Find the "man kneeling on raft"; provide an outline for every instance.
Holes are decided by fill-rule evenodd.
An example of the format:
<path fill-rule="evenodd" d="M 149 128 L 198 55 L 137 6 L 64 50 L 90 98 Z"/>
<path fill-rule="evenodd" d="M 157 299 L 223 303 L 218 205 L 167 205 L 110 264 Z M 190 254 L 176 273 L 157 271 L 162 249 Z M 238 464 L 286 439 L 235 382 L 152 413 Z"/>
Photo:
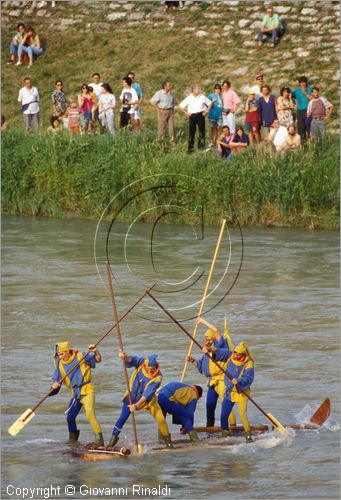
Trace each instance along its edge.
<path fill-rule="evenodd" d="M 247 415 L 248 397 L 243 393 L 250 394 L 250 387 L 254 379 L 254 364 L 252 356 L 248 349 L 247 345 L 242 341 L 235 348 L 233 352 L 228 349 L 221 349 L 214 346 L 208 347 L 205 345 L 202 350 L 204 353 L 211 352 L 215 361 L 227 361 L 226 372 L 232 377 L 231 381 L 225 374 L 224 381 L 226 388 L 221 413 L 221 425 L 223 438 L 232 435 L 228 425 L 228 418 L 235 403 L 237 403 L 239 416 L 244 427 L 246 442 L 252 442 L 251 430 Z"/>
<path fill-rule="evenodd" d="M 201 398 L 203 390 L 201 386 L 188 384 L 179 382 L 169 382 L 159 390 L 157 398 L 160 406 L 163 411 L 172 415 L 179 420 L 183 428 L 187 431 L 192 442 L 200 442 L 197 433 L 193 428 L 194 422 L 194 413 L 197 405 L 197 401 Z"/>
<path fill-rule="evenodd" d="M 108 444 L 110 447 L 115 446 L 119 439 L 119 435 L 131 412 L 145 409 L 154 417 L 158 424 L 160 434 L 165 442 L 167 447 L 172 447 L 171 438 L 166 420 L 157 400 L 156 391 L 160 386 L 162 379 L 162 375 L 156 354 L 149 355 L 145 358 L 136 356 L 127 356 L 124 352 L 120 351 L 119 355 L 124 361 L 127 367 L 136 367 L 129 382 L 132 404 L 129 404 L 128 390 L 125 393 L 122 400 L 123 404 L 120 416 L 113 427 L 112 436 Z"/>

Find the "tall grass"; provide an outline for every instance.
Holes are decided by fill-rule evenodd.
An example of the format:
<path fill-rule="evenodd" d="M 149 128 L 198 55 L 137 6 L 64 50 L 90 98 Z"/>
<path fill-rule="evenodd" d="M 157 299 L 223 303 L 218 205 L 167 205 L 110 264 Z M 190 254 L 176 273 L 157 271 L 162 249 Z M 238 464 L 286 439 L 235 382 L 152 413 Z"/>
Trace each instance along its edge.
<path fill-rule="evenodd" d="M 219 215 L 233 206 L 239 221 L 245 225 L 258 225 L 296 226 L 316 228 L 337 228 L 339 223 L 339 142 L 337 137 L 326 137 L 322 144 L 310 145 L 305 151 L 278 156 L 264 147 L 251 147 L 227 163 L 215 158 L 211 152 L 196 152 L 190 156 L 186 152 L 186 144 L 182 141 L 173 149 L 157 142 L 153 132 L 147 132 L 136 135 L 126 132 L 118 133 L 115 141 L 109 136 L 71 136 L 67 131 L 57 135 L 45 135 L 35 136 L 25 133 L 20 129 L 14 129 L 2 135 L 2 204 L 4 213 L 61 217 L 69 215 L 80 217 L 98 218 L 114 197 L 126 186 L 141 178 L 145 180 L 135 184 L 118 196 L 110 206 L 106 215 L 111 216 L 130 198 L 142 190 L 159 185 L 172 187 L 150 190 L 142 196 L 137 196 L 120 212 L 119 220 L 129 221 L 147 208 L 156 205 L 175 205 L 190 208 L 204 206 L 206 224 L 215 224 Z M 185 216 L 173 214 L 168 220 L 183 222 Z M 147 213 L 142 219 L 149 220 L 152 216 Z"/>

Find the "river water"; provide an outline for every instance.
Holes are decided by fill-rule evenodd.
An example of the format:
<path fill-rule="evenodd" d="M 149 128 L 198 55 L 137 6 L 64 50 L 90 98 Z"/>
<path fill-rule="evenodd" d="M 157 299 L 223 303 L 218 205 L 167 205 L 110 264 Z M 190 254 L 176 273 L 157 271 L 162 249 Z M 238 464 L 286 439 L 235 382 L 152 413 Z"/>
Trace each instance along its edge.
<path fill-rule="evenodd" d="M 205 306 L 206 318 L 221 327 L 226 315 L 233 341 L 246 341 L 255 356 L 256 375 L 252 390 L 255 400 L 284 424 L 303 421 L 327 395 L 332 400 L 332 414 L 323 429 L 311 431 L 298 431 L 285 441 L 275 433 L 261 436 L 252 444 L 233 438 L 230 446 L 192 448 L 180 452 L 152 453 L 149 448 L 156 437 L 156 425 L 147 413 L 137 413 L 139 439 L 144 446 L 144 456 L 98 462 L 86 462 L 63 453 L 67 436 L 65 417 L 69 396 L 65 388 L 39 408 L 33 420 L 14 439 L 7 434 L 7 427 L 48 392 L 53 365 L 53 351 L 55 342 L 67 340 L 76 348 L 86 350 L 88 343 L 96 341 L 112 324 L 112 310 L 105 279 L 104 259 L 110 260 L 119 310 L 121 314 L 158 278 L 155 295 L 192 333 L 193 322 L 204 288 L 219 229 L 207 228 L 203 238 L 196 236 L 194 228 L 166 225 L 158 226 L 154 232 L 151 224 L 138 224 L 131 228 L 117 223 L 110 233 L 106 252 L 107 224 L 81 220 L 55 220 L 3 217 L 2 414 L 2 498 L 23 498 L 24 488 L 46 488 L 34 492 L 31 498 L 132 498 L 133 485 L 168 488 L 168 496 L 145 496 L 149 498 L 205 498 L 246 499 L 337 498 L 339 494 L 339 408 L 340 404 L 338 316 L 339 286 L 339 242 L 337 233 L 271 229 L 244 229 L 243 261 L 240 275 L 233 286 L 241 261 L 241 238 L 237 230 L 226 231 L 213 276 L 210 295 Z M 121 324 L 126 353 L 133 354 L 158 353 L 165 381 L 179 380 L 188 343 L 184 333 L 153 305 L 150 299 L 146 299 Z M 103 361 L 94 371 L 97 414 L 107 441 L 119 412 L 124 383 L 115 334 L 110 334 L 101 345 Z M 78 418 L 83 443 L 92 439 L 91 430 L 82 412 Z M 120 443 L 133 446 L 131 423 L 126 423 Z M 249 416 L 252 423 L 266 423 L 262 414 L 250 404 Z M 190 366 L 185 381 L 204 384 L 204 379 Z M 205 399 L 198 403 L 196 424 L 205 424 Z M 109 495 L 98 488 L 122 488 L 119 495 Z M 74 485 L 76 495 L 66 496 L 65 485 Z M 174 436 L 178 428 L 171 424 L 171 431 Z M 201 355 L 195 346 L 193 356 Z M 201 329 L 197 338 L 202 341 Z"/>

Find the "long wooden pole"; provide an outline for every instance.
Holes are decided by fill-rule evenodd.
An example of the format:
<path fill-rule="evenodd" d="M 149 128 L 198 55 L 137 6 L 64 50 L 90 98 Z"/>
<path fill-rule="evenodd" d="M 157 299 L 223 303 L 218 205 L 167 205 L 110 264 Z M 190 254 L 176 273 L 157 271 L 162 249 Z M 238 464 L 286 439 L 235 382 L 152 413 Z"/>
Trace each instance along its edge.
<path fill-rule="evenodd" d="M 106 262 L 106 267 L 108 278 L 110 292 L 113 309 L 115 322 L 117 325 L 117 332 L 119 347 L 122 352 L 124 352 L 124 349 L 120 327 L 118 320 L 118 314 L 116 302 L 113 288 L 112 281 L 110 266 L 108 262 Z M 138 441 L 135 413 L 131 411 L 133 429 L 134 439 L 136 451 L 138 454 L 142 451 Z M 128 372 L 125 361 L 126 360 L 122 359 L 125 381 L 127 388 L 129 404 L 133 404 L 130 388 Z"/>
<path fill-rule="evenodd" d="M 282 434 L 288 434 L 288 432 L 280 422 L 274 417 L 270 414 L 266 413 L 251 396 L 244 391 L 239 387 L 239 391 L 243 393 L 256 407 Z M 148 290 L 145 294 L 150 296 L 150 297 L 177 325 L 197 346 L 202 351 L 202 347 L 186 329 L 176 319 Z M 227 376 L 230 381 L 234 378 L 225 370 L 207 353 L 204 354 L 209 357 L 210 357 L 211 361 L 219 368 L 219 370 Z"/>
<path fill-rule="evenodd" d="M 215 264 L 218 253 L 222 239 L 226 224 L 225 218 L 222 223 L 219 236 L 217 242 L 211 265 L 206 284 L 202 300 L 201 301 L 198 314 L 198 318 L 201 317 L 204 306 L 205 301 L 208 291 Z M 187 358 L 185 363 L 181 377 L 181 382 L 183 382 L 186 374 L 188 363 Z M 191 340 L 188 351 L 187 356 L 190 357 L 194 342 L 195 341 Z M 197 331 L 198 326 L 196 323 L 193 333 L 193 339 L 195 339 Z"/>
<path fill-rule="evenodd" d="M 9 427 L 8 432 L 13 436 L 17 435 L 29 422 L 35 415 L 35 411 L 39 408 L 44 401 L 54 393 L 55 389 L 51 389 L 32 409 L 28 408 L 13 424 Z M 94 345 L 96 348 L 111 332 L 136 306 L 146 295 L 148 291 L 145 291 L 139 298 L 119 319 L 114 325 L 110 327 L 107 331 Z M 59 382 L 61 384 L 79 365 L 91 351 L 87 351 L 85 355 L 80 359 L 78 363 L 73 366 L 65 375 Z M 155 282 L 149 289 L 150 291 L 155 286 Z"/>

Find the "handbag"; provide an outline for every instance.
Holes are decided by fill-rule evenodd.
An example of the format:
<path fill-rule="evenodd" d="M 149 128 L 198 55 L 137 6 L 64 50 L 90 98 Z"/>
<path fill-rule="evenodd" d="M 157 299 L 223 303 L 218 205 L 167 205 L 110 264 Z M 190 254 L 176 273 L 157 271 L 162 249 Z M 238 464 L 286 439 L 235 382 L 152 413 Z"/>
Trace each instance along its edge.
<path fill-rule="evenodd" d="M 23 112 L 27 110 L 29 108 L 30 104 L 38 102 L 37 100 L 33 101 L 32 101 L 21 106 L 21 111 Z"/>

